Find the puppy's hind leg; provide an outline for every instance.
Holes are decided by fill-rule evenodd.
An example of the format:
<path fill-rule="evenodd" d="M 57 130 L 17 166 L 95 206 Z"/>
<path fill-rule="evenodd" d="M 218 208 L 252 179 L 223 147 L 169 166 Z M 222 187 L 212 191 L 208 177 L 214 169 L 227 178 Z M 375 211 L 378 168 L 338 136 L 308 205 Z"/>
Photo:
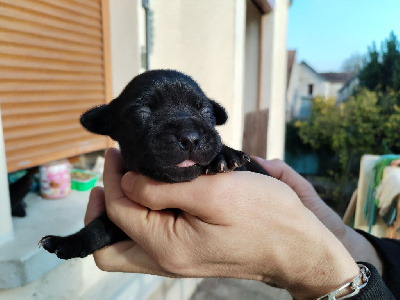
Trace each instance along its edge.
<path fill-rule="evenodd" d="M 128 238 L 128 236 L 109 219 L 106 213 L 103 213 L 100 217 L 96 218 L 85 227 L 76 233 L 68 236 L 63 237 L 50 235 L 43 237 L 39 242 L 39 246 L 41 246 L 49 252 L 54 253 L 61 259 L 68 259 L 78 257 L 85 257 L 102 248 L 106 246 Z"/>

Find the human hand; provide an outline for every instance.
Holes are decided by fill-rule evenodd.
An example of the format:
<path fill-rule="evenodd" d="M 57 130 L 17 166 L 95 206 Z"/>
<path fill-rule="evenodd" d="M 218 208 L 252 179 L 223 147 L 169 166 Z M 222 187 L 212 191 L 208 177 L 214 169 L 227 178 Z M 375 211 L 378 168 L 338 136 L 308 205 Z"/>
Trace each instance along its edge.
<path fill-rule="evenodd" d="M 353 257 L 355 261 L 364 261 L 369 262 L 375 266 L 382 276 L 383 271 L 383 264 L 375 248 L 360 234 L 348 226 L 345 225 L 339 215 L 330 208 L 319 196 L 313 187 L 305 178 L 300 175 L 284 162 L 278 159 L 268 161 L 260 158 L 255 159 L 274 177 L 284 182 L 290 186 L 299 197 L 303 204 L 318 217 L 318 218 L 342 243 Z"/>
<path fill-rule="evenodd" d="M 257 162 L 267 170 L 271 176 L 285 183 L 292 188 L 306 207 L 315 214 L 320 221 L 337 237 L 340 239 L 345 233 L 346 227 L 342 220 L 319 196 L 313 187 L 305 178 L 300 175 L 284 162 L 278 159 L 270 160 L 266 160 L 256 157 Z"/>
<path fill-rule="evenodd" d="M 249 172 L 235 172 L 210 176 L 201 176 L 191 182 L 171 184 L 156 182 L 144 176 L 130 172 L 122 176 L 122 161 L 118 150 L 112 149 L 107 152 L 104 174 L 104 191 L 99 188 L 92 191 L 88 208 L 86 223 L 99 214 L 104 207 L 104 201 L 109 218 L 129 235 L 132 240 L 124 241 L 95 252 L 95 261 L 100 268 L 107 271 L 137 272 L 176 277 L 231 277 L 258 280 L 287 289 L 297 299 L 315 298 L 335 289 L 356 276 L 359 271 L 357 265 L 343 246 L 325 226 L 302 203 L 299 198 L 287 184 L 273 178 Z"/>

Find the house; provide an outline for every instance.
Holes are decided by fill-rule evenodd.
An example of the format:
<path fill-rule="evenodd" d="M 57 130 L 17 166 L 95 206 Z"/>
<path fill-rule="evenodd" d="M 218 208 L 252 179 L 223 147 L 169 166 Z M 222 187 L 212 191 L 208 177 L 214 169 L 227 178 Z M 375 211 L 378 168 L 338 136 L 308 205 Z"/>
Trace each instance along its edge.
<path fill-rule="evenodd" d="M 358 76 L 359 75 L 355 75 L 349 79 L 342 87 L 338 92 L 337 97 L 337 101 L 340 102 L 344 101 L 346 99 L 353 94 L 354 91 L 358 88 L 360 84 L 360 80 Z"/>
<path fill-rule="evenodd" d="M 298 118 L 302 119 L 308 117 L 310 112 L 311 104 L 310 100 L 317 96 L 321 96 L 327 98 L 337 98 L 338 92 L 349 79 L 353 77 L 353 74 L 348 72 L 338 73 L 333 72 L 325 73 L 319 73 L 304 61 L 298 64 L 295 51 L 288 51 L 288 80 L 286 102 L 286 120 L 289 121 Z"/>
<path fill-rule="evenodd" d="M 0 299 L 54 298 L 91 299 L 124 299 L 128 294 L 131 299 L 167 299 L 187 299 L 198 281 L 194 280 L 175 280 L 153 276 L 102 272 L 95 267 L 92 257 L 62 262 L 35 245 L 44 233 L 42 229 L 67 233 L 80 229 L 88 194 L 73 195 L 74 199 L 51 201 L 34 196 L 29 198 L 28 217 L 21 219 L 11 218 L 8 190 L 7 173 L 61 159 L 103 149 L 114 144 L 109 139 L 84 132 L 78 122 L 79 115 L 88 107 L 109 101 L 118 95 L 131 78 L 147 69 L 171 68 L 180 70 L 194 77 L 209 96 L 227 108 L 230 120 L 220 131 L 225 144 L 241 148 L 244 128 L 244 115 L 262 110 L 269 110 L 265 155 L 269 157 L 283 157 L 286 74 L 285 38 L 288 2 L 284 0 L 222 0 L 196 0 L 152 1 L 130 0 L 55 1 L 25 2 L 0 0 L 0 19 L 2 23 L 0 61 L 2 86 L 0 100 Z"/>

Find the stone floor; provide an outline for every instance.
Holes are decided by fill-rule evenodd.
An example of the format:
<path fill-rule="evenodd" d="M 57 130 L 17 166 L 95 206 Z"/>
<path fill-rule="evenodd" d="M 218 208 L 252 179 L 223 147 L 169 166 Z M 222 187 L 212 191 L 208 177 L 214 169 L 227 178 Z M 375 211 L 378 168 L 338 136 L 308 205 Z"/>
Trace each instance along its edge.
<path fill-rule="evenodd" d="M 203 280 L 198 286 L 190 300 L 267 300 L 293 300 L 289 293 L 284 290 L 279 289 L 268 286 L 261 282 L 244 280 L 234 279 L 216 279 L 212 278 Z"/>

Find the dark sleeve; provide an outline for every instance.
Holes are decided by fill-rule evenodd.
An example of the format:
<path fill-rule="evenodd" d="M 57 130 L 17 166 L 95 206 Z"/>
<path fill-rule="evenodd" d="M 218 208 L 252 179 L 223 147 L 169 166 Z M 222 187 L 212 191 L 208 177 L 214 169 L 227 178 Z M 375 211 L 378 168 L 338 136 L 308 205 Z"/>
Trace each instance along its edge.
<path fill-rule="evenodd" d="M 368 283 L 360 292 L 360 293 L 351 299 L 358 300 L 393 300 L 400 299 L 395 297 L 388 288 L 384 283 L 377 270 L 374 266 L 368 263 L 364 262 L 357 262 L 366 266 L 367 266 L 371 273 Z"/>
<path fill-rule="evenodd" d="M 362 235 L 372 244 L 379 254 L 382 261 L 383 267 L 383 274 L 382 279 L 386 285 L 390 290 L 395 297 L 395 299 L 400 299 L 400 240 L 383 238 L 378 238 L 365 232 L 360 230 L 355 230 Z"/>

